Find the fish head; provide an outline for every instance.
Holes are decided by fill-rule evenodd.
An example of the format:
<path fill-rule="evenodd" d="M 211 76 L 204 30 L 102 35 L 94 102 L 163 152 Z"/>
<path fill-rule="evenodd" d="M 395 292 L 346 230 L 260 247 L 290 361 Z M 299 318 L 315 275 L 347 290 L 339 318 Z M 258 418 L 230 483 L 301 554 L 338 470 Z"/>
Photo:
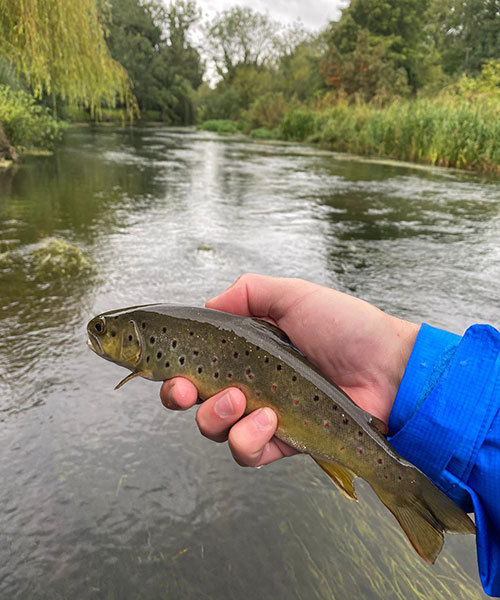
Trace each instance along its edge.
<path fill-rule="evenodd" d="M 88 347 L 101 357 L 133 370 L 138 365 L 141 359 L 142 351 L 142 339 L 135 321 L 126 314 L 121 314 L 105 313 L 95 317 L 87 323 Z"/>

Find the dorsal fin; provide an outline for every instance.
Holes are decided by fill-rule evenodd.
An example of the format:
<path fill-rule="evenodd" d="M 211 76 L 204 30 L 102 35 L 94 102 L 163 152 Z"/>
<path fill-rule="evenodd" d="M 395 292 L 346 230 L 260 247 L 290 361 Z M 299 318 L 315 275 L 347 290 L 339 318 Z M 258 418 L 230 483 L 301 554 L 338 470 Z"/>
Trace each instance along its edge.
<path fill-rule="evenodd" d="M 249 321 L 251 322 L 252 326 L 264 332 L 271 337 L 277 342 L 286 346 L 300 355 L 301 357 L 305 356 L 292 342 L 286 333 L 281 329 L 275 325 L 268 322 L 262 319 L 256 318 L 250 318 Z"/>

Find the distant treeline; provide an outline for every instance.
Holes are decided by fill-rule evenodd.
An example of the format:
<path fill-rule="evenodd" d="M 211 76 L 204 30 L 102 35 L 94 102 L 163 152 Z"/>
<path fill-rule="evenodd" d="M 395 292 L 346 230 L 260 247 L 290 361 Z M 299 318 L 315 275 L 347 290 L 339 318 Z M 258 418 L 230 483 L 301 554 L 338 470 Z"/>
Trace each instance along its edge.
<path fill-rule="evenodd" d="M 299 24 L 284 25 L 250 8 L 234 7 L 205 20 L 195 0 L 176 0 L 167 6 L 158 0 L 82 0 L 88 12 L 93 5 L 112 62 L 115 85 L 80 94 L 65 92 L 63 88 L 30 81 L 16 60 L 11 60 L 0 42 L 4 63 L 0 64 L 0 84 L 34 93 L 51 112 L 69 120 L 115 117 L 118 113 L 108 109 L 115 105 L 129 114 L 178 126 L 210 121 L 204 126 L 226 132 L 235 129 L 260 137 L 321 141 L 331 147 L 435 163 L 496 170 L 500 162 L 498 144 L 500 113 L 500 0 L 351 0 L 337 21 L 328 22 L 323 30 L 313 34 Z M 73 5 L 70 0 L 45 0 L 45 4 Z M 452 150 L 444 141 L 450 137 L 457 141 Z M 0 93 L 0 122 L 4 122 Z M 128 82 L 123 82 L 121 68 L 128 76 Z M 42 0 L 25 0 L 35 6 Z"/>

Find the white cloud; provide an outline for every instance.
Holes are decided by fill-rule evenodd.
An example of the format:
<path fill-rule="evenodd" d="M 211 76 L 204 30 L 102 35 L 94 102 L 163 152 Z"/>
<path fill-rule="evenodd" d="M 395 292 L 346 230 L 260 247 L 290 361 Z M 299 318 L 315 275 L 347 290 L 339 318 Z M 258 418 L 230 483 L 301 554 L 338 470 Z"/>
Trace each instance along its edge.
<path fill-rule="evenodd" d="M 271 2 L 267 0 L 198 0 L 198 4 L 206 16 L 211 16 L 217 12 L 230 8 L 235 5 L 242 6 L 248 6 L 260 12 L 268 13 L 270 17 L 279 22 L 286 23 L 291 23 L 300 19 L 307 28 L 313 30 L 317 30 L 323 28 L 331 19 L 337 19 L 340 15 L 340 8 L 344 7 L 349 2 L 346 0 L 314 0 L 310 2 L 306 2 L 303 0 L 275 0 Z"/>

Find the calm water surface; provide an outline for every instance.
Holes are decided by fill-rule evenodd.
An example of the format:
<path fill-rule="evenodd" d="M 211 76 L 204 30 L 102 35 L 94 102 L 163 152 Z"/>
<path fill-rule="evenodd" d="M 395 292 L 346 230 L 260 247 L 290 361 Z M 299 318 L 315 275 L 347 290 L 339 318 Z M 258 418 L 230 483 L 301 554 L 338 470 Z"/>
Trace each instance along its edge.
<path fill-rule="evenodd" d="M 307 456 L 294 457 L 259 470 L 239 469 L 224 446 L 211 443 L 198 434 L 192 414 L 164 410 L 158 399 L 159 384 L 136 380 L 117 393 L 111 390 L 125 372 L 86 350 L 85 321 L 97 311 L 150 302 L 202 303 L 246 271 L 302 277 L 360 296 L 397 315 L 462 332 L 471 323 L 484 321 L 500 327 L 500 183 L 475 176 L 355 161 L 302 147 L 259 144 L 205 134 L 134 128 L 71 131 L 54 157 L 29 158 L 18 171 L 0 175 L 0 599 L 202 599 L 468 599 L 483 598 L 477 575 L 473 537 L 449 537 L 435 567 L 426 566 L 411 549 L 393 519 L 364 482 L 358 481 L 360 504 L 348 503 Z M 53 240 L 61 242 L 57 257 L 46 254 Z"/>

